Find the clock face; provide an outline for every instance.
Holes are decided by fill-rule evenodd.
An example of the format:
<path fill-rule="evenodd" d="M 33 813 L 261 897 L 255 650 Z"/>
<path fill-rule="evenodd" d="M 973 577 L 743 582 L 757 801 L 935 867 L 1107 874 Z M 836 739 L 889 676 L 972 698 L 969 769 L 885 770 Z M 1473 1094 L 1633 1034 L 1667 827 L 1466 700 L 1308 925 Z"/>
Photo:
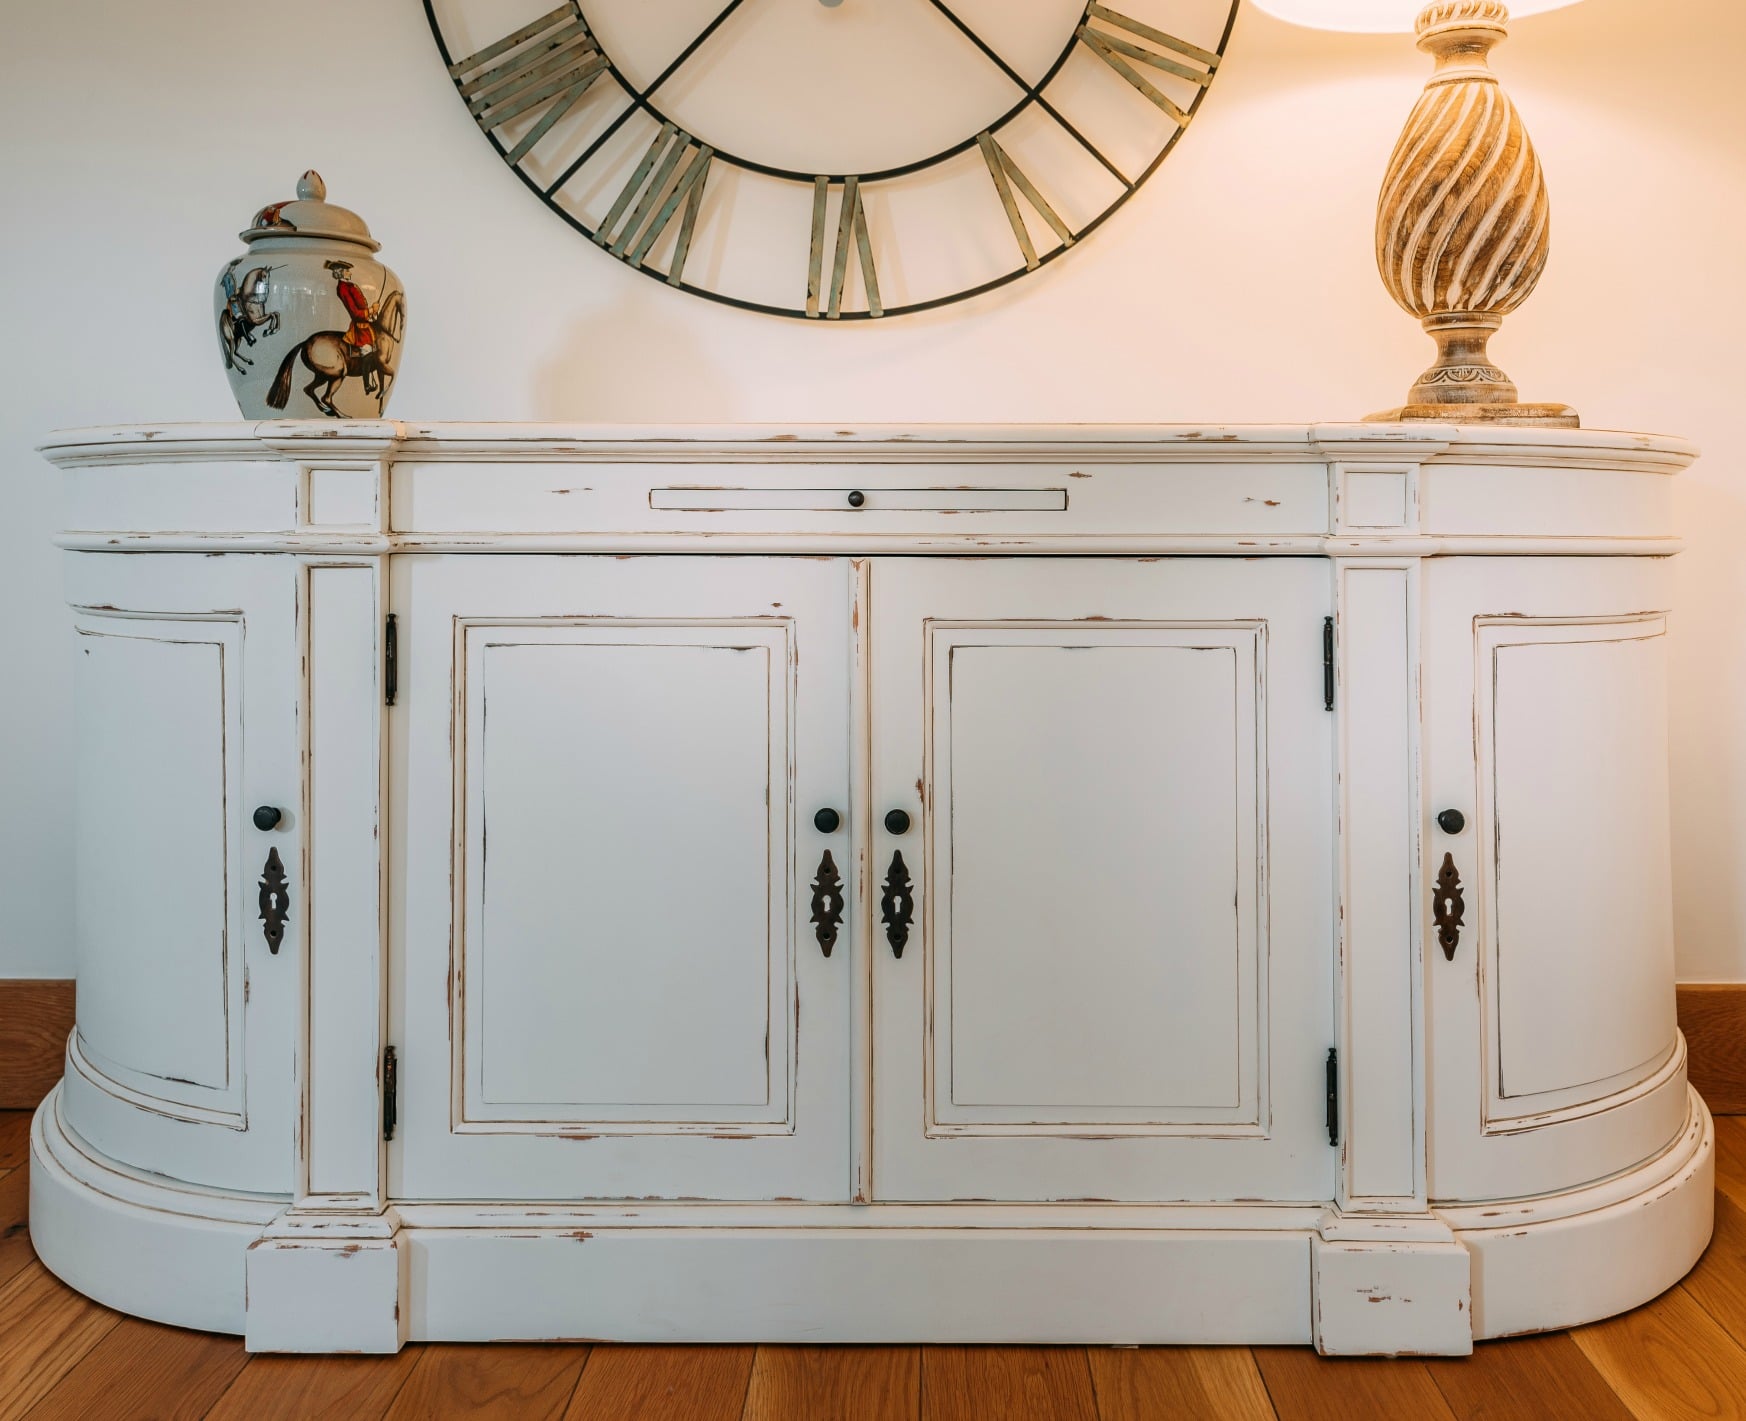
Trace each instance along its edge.
<path fill-rule="evenodd" d="M 1039 269 L 1077 244 L 1139 188 L 1175 146 L 1215 78 L 1239 0 L 1122 0 L 1123 9 L 1079 0 L 565 0 L 424 0 L 440 51 L 467 110 L 502 158 L 547 205 L 611 256 L 680 290 L 771 314 L 826 320 L 874 319 L 924 310 L 981 293 Z"/>

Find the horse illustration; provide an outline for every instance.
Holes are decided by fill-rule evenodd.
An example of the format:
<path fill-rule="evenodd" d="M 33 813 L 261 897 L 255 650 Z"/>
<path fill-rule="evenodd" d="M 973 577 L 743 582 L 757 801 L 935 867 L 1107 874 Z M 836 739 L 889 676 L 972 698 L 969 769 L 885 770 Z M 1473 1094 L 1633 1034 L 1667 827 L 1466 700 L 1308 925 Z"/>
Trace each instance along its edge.
<path fill-rule="evenodd" d="M 404 326 L 404 302 L 399 290 L 390 293 L 371 322 L 375 341 L 366 347 L 348 340 L 349 331 L 331 330 L 314 333 L 287 353 L 265 398 L 271 409 L 285 410 L 291 393 L 294 364 L 300 359 L 315 378 L 302 387 L 322 414 L 338 418 L 344 417 L 332 400 L 347 377 L 362 377 L 365 393 L 376 397 L 379 410 L 385 402 L 395 374 L 398 350 Z"/>
<path fill-rule="evenodd" d="M 262 335 L 273 335 L 280 327 L 280 313 L 266 311 L 265 304 L 269 290 L 268 277 L 273 268 L 269 266 L 253 268 L 238 282 L 233 274 L 242 259 L 238 258 L 227 267 L 221 278 L 225 294 L 225 302 L 219 313 L 219 334 L 227 368 L 239 371 L 255 362 L 242 353 L 242 345 L 255 345 L 255 330 L 263 328 Z"/>

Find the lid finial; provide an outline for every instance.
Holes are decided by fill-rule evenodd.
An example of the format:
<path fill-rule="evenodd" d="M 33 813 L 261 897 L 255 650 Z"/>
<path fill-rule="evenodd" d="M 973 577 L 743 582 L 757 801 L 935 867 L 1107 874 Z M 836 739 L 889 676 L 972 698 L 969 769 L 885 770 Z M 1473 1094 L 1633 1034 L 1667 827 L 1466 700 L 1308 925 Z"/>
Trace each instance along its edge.
<path fill-rule="evenodd" d="M 324 201 L 326 196 L 325 182 L 315 170 L 307 170 L 297 183 L 297 197 L 302 200 Z"/>

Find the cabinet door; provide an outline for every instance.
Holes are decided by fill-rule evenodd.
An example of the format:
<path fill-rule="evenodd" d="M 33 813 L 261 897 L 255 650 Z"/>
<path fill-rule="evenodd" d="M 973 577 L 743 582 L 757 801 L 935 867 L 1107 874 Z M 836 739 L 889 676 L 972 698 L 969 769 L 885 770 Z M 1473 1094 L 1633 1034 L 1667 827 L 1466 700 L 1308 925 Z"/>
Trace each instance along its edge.
<path fill-rule="evenodd" d="M 400 1049 L 401 1131 L 389 1158 L 397 1197 L 839 1199 L 849 1194 L 849 1004 L 852 934 L 845 929 L 828 958 L 814 935 L 809 886 L 828 849 L 849 893 L 850 564 L 819 559 L 412 556 L 396 560 L 393 597 L 401 623 L 402 690 L 394 733 L 396 1039 Z M 819 807 L 837 808 L 845 826 L 827 836 L 812 821 Z"/>
<path fill-rule="evenodd" d="M 1302 560 L 886 560 L 873 568 L 874 878 L 901 862 L 913 881 L 914 924 L 900 958 L 875 930 L 874 1194 L 884 1200 L 1317 1200 L 1332 1197 L 1334 1156 L 1324 1128 L 1323 1062 L 1331 1039 L 1332 728 L 1322 697 L 1321 631 L 1332 600 L 1327 564 Z M 892 808 L 909 812 L 913 827 L 896 835 L 882 821 Z"/>
<path fill-rule="evenodd" d="M 1446 862 L 1460 878 L 1464 919 L 1450 957 L 1427 922 L 1427 975 L 1433 1015 L 1433 1195 L 1445 1199 L 1490 1199 L 1546 1193 L 1603 1177 L 1662 1148 L 1685 1118 L 1684 1053 L 1675 1018 L 1668 799 L 1666 672 L 1668 564 L 1660 559 L 1497 559 L 1434 560 L 1424 571 L 1428 812 L 1458 809 L 1468 822 L 1458 835 L 1427 822 L 1426 898 Z"/>
<path fill-rule="evenodd" d="M 68 558 L 67 587 L 74 623 L 77 1028 L 69 1047 L 64 1106 L 71 1127 L 104 1153 L 138 1167 L 225 1188 L 278 1193 L 291 1189 L 293 1034 L 300 980 L 302 892 L 296 618 L 297 565 L 292 558 L 260 555 L 76 554 Z M 279 953 L 272 952 L 258 905 L 269 852 L 283 871 L 290 910 Z M 282 808 L 281 825 L 264 833 L 250 819 L 261 803 Z"/>

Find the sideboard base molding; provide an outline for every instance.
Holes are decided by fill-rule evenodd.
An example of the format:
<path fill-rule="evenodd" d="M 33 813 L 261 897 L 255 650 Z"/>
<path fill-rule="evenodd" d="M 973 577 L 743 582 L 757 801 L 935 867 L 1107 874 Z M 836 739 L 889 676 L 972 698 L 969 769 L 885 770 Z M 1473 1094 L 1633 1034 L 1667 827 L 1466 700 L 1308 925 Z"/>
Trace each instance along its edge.
<path fill-rule="evenodd" d="M 171 1324 L 246 1335 L 251 1351 L 302 1351 L 334 1345 L 303 1334 L 339 1279 L 364 1284 L 383 1326 L 348 1330 L 349 1350 L 394 1351 L 403 1341 L 604 1340 L 635 1342 L 900 1342 L 1316 1344 L 1328 1352 L 1467 1352 L 1473 1339 L 1568 1326 L 1625 1310 L 1655 1297 L 1689 1271 L 1708 1240 L 1713 1210 L 1714 1133 L 1708 1110 L 1693 1092 L 1686 1129 L 1657 1157 L 1599 1186 L 1538 1199 L 1434 1211 L 1455 1244 L 1413 1238 L 1391 1246 L 1328 1241 L 1328 1211 L 1315 1206 L 1221 1205 L 407 1205 L 381 1218 L 303 1224 L 283 1200 L 186 1186 L 103 1160 L 62 1123 L 58 1087 L 38 1111 L 32 1131 L 32 1239 L 45 1265 L 74 1287 L 111 1307 Z M 1407 1289 L 1377 1288 L 1370 1328 L 1350 1286 L 1335 1305 L 1332 1287 L 1355 1282 L 1364 1265 L 1380 1266 Z M 1471 1289 L 1470 1323 L 1450 1324 Z"/>

